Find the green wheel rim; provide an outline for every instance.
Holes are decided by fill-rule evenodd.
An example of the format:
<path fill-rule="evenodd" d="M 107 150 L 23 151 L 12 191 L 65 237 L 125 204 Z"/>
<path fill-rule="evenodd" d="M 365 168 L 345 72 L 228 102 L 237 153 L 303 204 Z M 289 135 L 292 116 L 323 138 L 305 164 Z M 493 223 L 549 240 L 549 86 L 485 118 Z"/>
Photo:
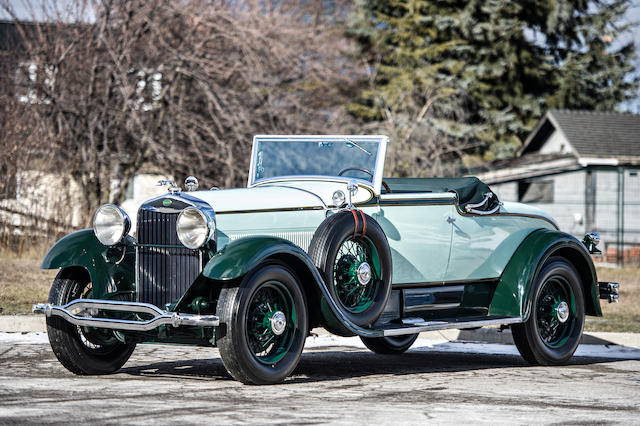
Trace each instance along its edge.
<path fill-rule="evenodd" d="M 292 295 L 283 283 L 276 281 L 269 281 L 262 284 L 253 294 L 249 302 L 246 318 L 245 336 L 249 348 L 256 360 L 262 363 L 271 365 L 276 363 L 284 357 L 292 346 L 296 325 L 295 318 L 295 309 Z M 271 320 L 277 312 L 282 312 L 286 319 L 286 325 L 284 331 L 279 335 L 275 333 L 271 326 Z"/>
<path fill-rule="evenodd" d="M 552 348 L 557 348 L 563 346 L 571 336 L 576 325 L 576 305 L 574 296 L 569 283 L 564 277 L 557 275 L 548 278 L 543 284 L 537 298 L 536 309 L 536 323 L 539 336 L 546 346 Z M 568 306 L 568 316 L 564 322 L 561 321 L 561 317 L 558 313 L 558 308 L 564 306 Z"/>
<path fill-rule="evenodd" d="M 381 269 L 377 250 L 372 242 L 366 237 L 349 237 L 340 245 L 334 264 L 333 274 L 334 278 L 333 283 L 337 298 L 346 310 L 353 313 L 363 312 L 372 305 L 380 285 Z M 369 282 L 365 285 L 359 283 L 357 271 L 359 267 L 365 263 L 370 267 L 371 275 Z"/>

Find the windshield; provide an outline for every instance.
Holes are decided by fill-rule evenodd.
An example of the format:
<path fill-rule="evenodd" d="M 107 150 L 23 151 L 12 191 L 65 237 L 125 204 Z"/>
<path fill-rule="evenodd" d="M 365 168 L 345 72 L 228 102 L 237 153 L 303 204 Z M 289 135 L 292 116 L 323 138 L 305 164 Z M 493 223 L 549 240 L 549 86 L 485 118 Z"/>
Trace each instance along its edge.
<path fill-rule="evenodd" d="M 310 176 L 323 176 L 355 178 L 374 184 L 377 171 L 381 174 L 383 170 L 377 170 L 381 141 L 386 141 L 386 137 L 374 136 L 370 137 L 356 136 L 351 137 L 321 136 L 261 137 L 255 137 L 250 180 L 250 184 L 265 179 L 279 177 Z"/>

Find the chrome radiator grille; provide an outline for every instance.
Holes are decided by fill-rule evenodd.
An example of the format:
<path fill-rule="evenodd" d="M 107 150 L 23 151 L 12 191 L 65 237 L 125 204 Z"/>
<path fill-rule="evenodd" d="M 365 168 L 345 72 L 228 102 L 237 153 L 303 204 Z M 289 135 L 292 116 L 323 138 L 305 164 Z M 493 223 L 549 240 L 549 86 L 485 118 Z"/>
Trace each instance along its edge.
<path fill-rule="evenodd" d="M 137 276 L 138 298 L 140 302 L 150 303 L 164 309 L 166 304 L 176 301 L 183 295 L 201 271 L 202 265 L 202 260 L 200 252 L 182 246 L 177 237 L 176 230 L 176 222 L 179 212 L 167 213 L 150 210 L 140 209 L 138 214 L 137 235 L 138 240 L 137 263 Z"/>

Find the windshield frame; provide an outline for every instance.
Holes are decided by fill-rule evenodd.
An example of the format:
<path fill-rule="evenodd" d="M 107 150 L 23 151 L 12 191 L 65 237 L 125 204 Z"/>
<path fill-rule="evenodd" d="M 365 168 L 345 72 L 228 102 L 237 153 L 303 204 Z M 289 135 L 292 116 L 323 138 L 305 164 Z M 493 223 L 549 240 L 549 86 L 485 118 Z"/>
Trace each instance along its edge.
<path fill-rule="evenodd" d="M 255 135 L 253 141 L 247 187 L 249 188 L 263 184 L 278 181 L 313 180 L 335 180 L 347 182 L 354 179 L 360 184 L 370 187 L 376 196 L 380 196 L 387 144 L 389 140 L 388 136 L 380 135 L 273 135 Z M 255 180 L 255 170 L 257 159 L 257 146 L 259 142 L 295 142 L 306 143 L 329 142 L 350 142 L 374 142 L 378 143 L 378 147 L 376 155 L 374 175 L 371 182 L 365 179 L 345 176 L 315 175 L 301 175 L 277 176 Z"/>

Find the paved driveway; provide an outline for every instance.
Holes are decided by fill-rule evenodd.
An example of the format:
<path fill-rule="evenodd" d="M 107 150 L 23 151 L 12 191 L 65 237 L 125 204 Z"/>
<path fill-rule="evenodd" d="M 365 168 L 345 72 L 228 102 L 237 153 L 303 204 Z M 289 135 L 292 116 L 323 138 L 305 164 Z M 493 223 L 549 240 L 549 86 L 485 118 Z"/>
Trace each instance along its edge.
<path fill-rule="evenodd" d="M 43 335 L 4 334 L 0 339 L 0 424 L 76 422 L 125 423 L 275 423 L 416 424 L 432 421 L 440 424 L 483 423 L 535 424 L 546 423 L 598 424 L 610 423 L 640 424 L 640 350 L 622 347 L 582 346 L 571 365 L 553 368 L 526 366 L 512 346 L 436 342 L 419 339 L 414 348 L 402 356 L 379 356 L 366 351 L 358 340 L 324 336 L 310 338 L 295 375 L 281 386 L 246 386 L 232 380 L 225 371 L 216 349 L 141 344 L 124 368 L 116 374 L 97 377 L 78 377 L 68 372 L 56 361 Z"/>

